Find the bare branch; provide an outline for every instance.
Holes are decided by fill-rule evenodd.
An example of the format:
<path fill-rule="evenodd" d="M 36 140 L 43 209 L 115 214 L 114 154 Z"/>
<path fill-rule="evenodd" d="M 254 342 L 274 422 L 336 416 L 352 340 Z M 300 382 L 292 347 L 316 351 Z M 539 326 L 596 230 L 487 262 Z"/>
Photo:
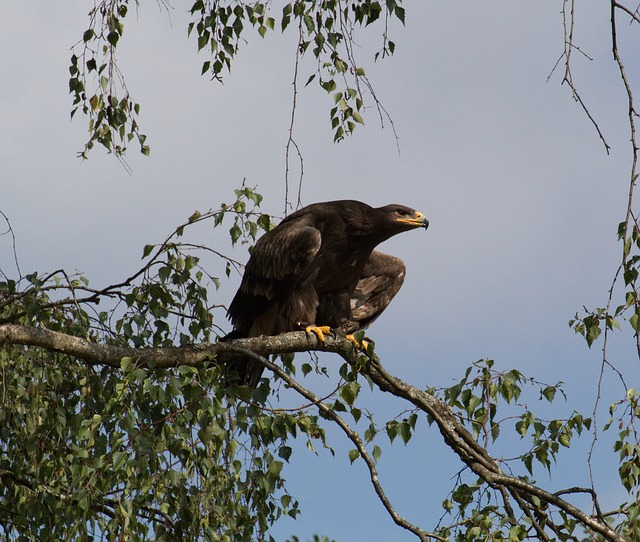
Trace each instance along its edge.
<path fill-rule="evenodd" d="M 7 230 L 0 232 L 0 236 L 10 234 L 12 242 L 13 259 L 19 276 L 22 276 L 18 260 L 16 246 L 16 238 L 12 227 L 8 217 L 5 213 L 0 210 L 0 214 L 5 221 L 7 226 Z M 6 278 L 3 271 L 1 269 L 0 272 Z"/>
<path fill-rule="evenodd" d="M 629 15 L 633 21 L 640 23 L 640 18 L 637 8 L 635 11 L 631 11 L 630 9 L 623 5 L 618 2 L 613 1 L 612 3 L 614 8 L 620 9 Z"/>
<path fill-rule="evenodd" d="M 292 145 L 297 154 L 300 170 L 298 181 L 298 187 L 296 209 L 301 206 L 301 195 L 304 171 L 304 163 L 302 154 L 298 145 L 293 137 L 296 114 L 298 88 L 297 90 L 298 80 L 298 72 L 300 60 L 301 49 L 304 39 L 302 27 L 303 21 L 300 18 L 298 30 L 298 43 L 296 49 L 294 68 L 294 75 L 292 83 L 292 102 L 290 123 L 288 133 L 288 137 L 285 149 L 285 190 L 284 215 L 286 216 L 292 206 L 289 200 L 289 186 L 290 152 Z"/>
<path fill-rule="evenodd" d="M 562 9 L 564 38 L 564 51 L 554 66 L 547 80 L 547 82 L 559 64 L 562 58 L 564 58 L 565 71 L 562 82 L 567 84 L 571 90 L 573 99 L 578 102 L 596 130 L 605 148 L 606 153 L 609 154 L 610 148 L 598 124 L 591 114 L 578 91 L 577 86 L 574 84 L 571 69 L 571 55 L 574 48 L 588 59 L 592 58 L 574 44 L 574 39 L 573 35 L 574 29 L 575 0 L 570 0 L 570 10 L 567 14 L 567 4 L 569 0 L 564 0 Z"/>
<path fill-rule="evenodd" d="M 185 365 L 197 367 L 214 360 L 220 363 L 237 355 L 238 348 L 249 350 L 259 355 L 267 355 L 275 353 L 288 353 L 319 349 L 316 337 L 302 332 L 296 332 L 270 337 L 259 337 L 205 345 L 195 345 L 179 347 L 155 348 L 136 348 L 96 343 L 85 339 L 50 330 L 19 325 L 0 325 L 0 345 L 7 344 L 41 347 L 47 350 L 74 356 L 92 365 L 103 365 L 120 368 L 122 358 L 131 358 L 137 366 L 145 368 L 165 368 Z"/>

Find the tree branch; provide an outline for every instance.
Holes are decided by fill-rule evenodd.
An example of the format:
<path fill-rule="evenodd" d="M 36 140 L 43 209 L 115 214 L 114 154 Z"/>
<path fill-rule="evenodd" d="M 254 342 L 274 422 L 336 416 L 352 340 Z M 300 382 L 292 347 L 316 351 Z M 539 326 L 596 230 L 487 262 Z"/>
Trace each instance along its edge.
<path fill-rule="evenodd" d="M 220 363 L 237 356 L 239 348 L 249 350 L 261 356 L 279 353 L 289 353 L 314 350 L 338 351 L 338 340 L 327 338 L 323 349 L 314 334 L 308 335 L 304 332 L 294 332 L 271 337 L 258 337 L 218 343 L 162 348 L 136 348 L 124 346 L 101 344 L 85 339 L 50 330 L 20 325 L 0 325 L 0 344 L 34 346 L 76 357 L 92 365 L 104 365 L 119 368 L 123 358 L 131 358 L 137 366 L 145 368 L 161 368 L 176 367 L 181 365 L 202 366 L 205 362 L 216 361 Z"/>
<path fill-rule="evenodd" d="M 564 37 L 564 51 L 560 58 L 547 78 L 547 82 L 558 65 L 561 59 L 564 58 L 565 72 L 563 77 L 562 84 L 566 82 L 572 92 L 572 96 L 576 102 L 578 102 L 596 130 L 605 148 L 606 153 L 610 155 L 610 147 L 603 134 L 598 124 L 590 112 L 588 107 L 584 102 L 573 80 L 571 69 L 572 64 L 571 59 L 572 50 L 575 49 L 580 52 L 588 59 L 592 60 L 589 56 L 584 53 L 579 47 L 574 44 L 574 36 L 573 36 L 575 21 L 574 17 L 575 13 L 575 0 L 570 0 L 570 12 L 567 15 L 567 4 L 569 0 L 564 0 L 562 9 Z"/>
<path fill-rule="evenodd" d="M 0 344 L 33 346 L 74 356 L 92 364 L 120 367 L 122 358 L 131 358 L 137 366 L 151 368 L 164 368 L 182 365 L 200 366 L 207 362 L 222 363 L 239 355 L 250 355 L 282 378 L 299 393 L 314 403 L 340 426 L 365 458 L 366 451 L 350 428 L 312 393 L 304 388 L 273 363 L 266 359 L 267 355 L 319 350 L 336 353 L 349 363 L 354 362 L 357 355 L 351 342 L 339 331 L 333 336 L 327 336 L 321 344 L 315 335 L 301 331 L 266 337 L 256 337 L 212 344 L 167 348 L 134 348 L 101 344 L 50 330 L 17 325 L 1 325 L 0 330 Z M 492 487 L 500 489 L 504 488 L 515 497 L 530 502 L 535 496 L 546 504 L 554 506 L 576 519 L 585 527 L 613 542 L 624 542 L 624 539 L 603 522 L 583 512 L 560 497 L 561 491 L 554 494 L 521 479 L 505 474 L 497 462 L 460 422 L 451 408 L 438 398 L 390 375 L 382 366 L 374 354 L 364 371 L 380 389 L 410 402 L 433 418 L 448 445 L 470 469 Z M 376 489 L 377 474 L 367 462 Z M 403 519 L 387 508 L 396 522 Z M 413 531 L 420 536 L 433 537 L 429 533 Z M 538 507 L 541 514 L 548 515 L 544 508 Z"/>
<path fill-rule="evenodd" d="M 233 347 L 238 354 L 250 357 L 262 364 L 276 374 L 293 389 L 312 403 L 328 418 L 334 421 L 354 444 L 366 464 L 370 474 L 370 478 L 375 491 L 386 510 L 397 525 L 415 534 L 422 542 L 432 538 L 442 542 L 446 542 L 446 539 L 433 533 L 427 532 L 414 525 L 398 514 L 386 495 L 380 483 L 375 461 L 371 457 L 357 432 L 352 429 L 343 418 L 327 405 L 312 392 L 305 388 L 279 367 L 262 356 L 258 355 L 251 351 L 241 347 Z"/>
<path fill-rule="evenodd" d="M 528 500 L 534 496 L 545 502 L 558 508 L 578 520 L 583 526 L 600 534 L 607 540 L 618 542 L 624 542 L 624 538 L 619 535 L 607 525 L 588 515 L 561 498 L 521 479 L 506 475 L 500 468 L 497 462 L 482 446 L 477 443 L 469 431 L 460 424 L 450 407 L 438 399 L 419 389 L 392 376 L 384 370 L 377 359 L 374 359 L 367 373 L 376 384 L 384 391 L 388 391 L 399 397 L 406 399 L 431 416 L 437 424 L 446 442 L 459 457 L 467 465 L 479 476 L 493 487 L 506 487 L 510 492 Z"/>

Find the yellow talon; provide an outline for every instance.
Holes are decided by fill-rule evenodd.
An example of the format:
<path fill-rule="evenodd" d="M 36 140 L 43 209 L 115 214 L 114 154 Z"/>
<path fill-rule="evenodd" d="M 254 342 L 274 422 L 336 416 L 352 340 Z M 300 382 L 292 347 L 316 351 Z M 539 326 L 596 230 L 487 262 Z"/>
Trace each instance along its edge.
<path fill-rule="evenodd" d="M 328 326 L 320 326 L 310 325 L 305 328 L 305 333 L 314 333 L 317 337 L 319 342 L 322 343 L 324 342 L 324 335 L 331 333 L 331 328 Z"/>
<path fill-rule="evenodd" d="M 362 351 L 367 352 L 369 346 L 369 342 L 365 339 L 363 339 L 361 343 L 357 341 L 357 340 L 354 335 L 355 334 L 349 334 L 344 337 L 348 340 L 353 344 L 355 348 Z"/>

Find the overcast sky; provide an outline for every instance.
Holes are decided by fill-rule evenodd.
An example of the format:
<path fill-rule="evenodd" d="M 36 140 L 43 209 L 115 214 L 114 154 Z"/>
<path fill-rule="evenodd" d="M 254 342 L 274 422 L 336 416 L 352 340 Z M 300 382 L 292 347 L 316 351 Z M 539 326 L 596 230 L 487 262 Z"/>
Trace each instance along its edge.
<path fill-rule="evenodd" d="M 561 2 L 409 2 L 406 27 L 391 26 L 397 52 L 393 59 L 372 63 L 381 39 L 371 29 L 359 37 L 357 54 L 396 126 L 400 152 L 390 128 L 382 129 L 372 108 L 352 139 L 333 145 L 329 122 L 330 97 L 313 85 L 299 93 L 295 136 L 304 156 L 303 203 L 355 197 L 376 206 L 394 202 L 416 207 L 431 218 L 429 231 L 409 232 L 387 242 L 382 248 L 404 259 L 408 269 L 405 285 L 383 317 L 368 331 L 389 371 L 419 386 L 450 386 L 473 360 L 493 358 L 499 370 L 514 368 L 551 384 L 563 380 L 569 398 L 554 414 L 566 416 L 576 409 L 591 413 L 601 354 L 597 345 L 591 352 L 566 324 L 578 309 L 603 305 L 618 262 L 617 223 L 624 218 L 630 161 L 626 120 L 626 99 L 611 59 L 608 5 L 590 0 L 578 5 L 576 42 L 594 61 L 575 54 L 574 79 L 613 149 L 608 157 L 596 133 L 561 81 L 562 71 L 546 79 L 563 50 Z M 196 54 L 196 41 L 187 39 L 185 6 L 177 2 L 169 15 L 147 1 L 128 19 L 118 55 L 130 92 L 142 104 L 141 125 L 151 147 L 151 157 L 138 156 L 133 146 L 127 159 L 132 173 L 97 148 L 85 163 L 76 158 L 86 139 L 85 121 L 80 115 L 69 121 L 68 68 L 70 49 L 86 28 L 89 2 L 67 0 L 61 3 L 1 2 L 0 35 L 0 116 L 3 134 L 0 149 L 0 208 L 10 219 L 15 233 L 22 272 L 81 269 L 95 286 L 114 283 L 138 268 L 143 245 L 161 240 L 196 209 L 205 211 L 229 200 L 243 179 L 265 196 L 263 210 L 282 215 L 284 192 L 284 156 L 291 105 L 294 37 L 271 32 L 264 40 L 250 34 L 223 86 L 199 76 L 204 56 Z M 344 439 L 334 433 L 335 460 L 324 450 L 317 457 L 301 447 L 284 473 L 291 493 L 300 500 L 304 515 L 297 521 L 282 520 L 272 531 L 276 539 L 322 533 L 341 541 L 414 539 L 396 528 L 375 497 L 363 464 L 349 466 Z M 421 420 L 420 435 L 407 445 L 385 446 L 380 465 L 381 476 L 399 513 L 426 528 L 433 528 L 460 464 L 446 452 L 436 431 Z M 577 451 L 561 456 L 561 478 L 551 480 L 538 470 L 538 482 L 551 488 L 589 484 L 585 461 L 589 438 Z M 602 473 L 595 478 L 611 506 L 624 498 L 605 441 L 596 454 Z M 612 360 L 637 381 L 638 369 L 630 343 L 612 343 Z M 378 392 L 365 399 L 381 423 L 405 407 Z M 215 294 L 220 303 L 228 303 L 240 279 L 236 275 Z M 225 234 L 206 230 L 210 245 L 230 252 Z M 0 239 L 0 261 L 6 270 L 12 255 L 7 237 Z M 629 69 L 637 68 L 638 47 L 627 47 Z M 313 71 L 311 59 L 300 67 L 302 83 Z M 492 451 L 499 456 L 513 456 L 513 449 L 500 445 Z M 535 411 L 546 409 L 532 394 L 527 403 Z M 247 252 L 238 247 L 233 255 L 245 261 Z"/>

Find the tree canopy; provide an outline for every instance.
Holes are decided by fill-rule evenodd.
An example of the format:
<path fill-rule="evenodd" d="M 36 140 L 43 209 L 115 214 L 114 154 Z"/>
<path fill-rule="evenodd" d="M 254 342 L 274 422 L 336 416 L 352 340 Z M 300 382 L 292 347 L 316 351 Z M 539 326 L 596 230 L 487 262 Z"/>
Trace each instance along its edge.
<path fill-rule="evenodd" d="M 626 372 L 609 359 L 610 345 L 616 335 L 631 343 L 640 362 L 638 279 L 640 239 L 633 197 L 637 175 L 634 79 L 619 41 L 633 39 L 640 18 L 632 8 L 611 1 L 609 35 L 620 91 L 626 102 L 629 170 L 627 210 L 617 228 L 621 254 L 604 306 L 582 309 L 569 323 L 589 348 L 602 347 L 601 374 L 593 384 L 597 399 L 592 412 L 565 412 L 557 403 L 566 396 L 562 382 L 545 382 L 520 370 L 499 368 L 490 358 L 470 363 L 453 385 L 413 383 L 396 378 L 374 337 L 357 348 L 338 331 L 323 343 L 303 332 L 216 342 L 226 329 L 221 314 L 230 299 L 221 299 L 217 288 L 242 267 L 231 247 L 250 246 L 274 224 L 263 208 L 265 194 L 246 182 L 235 188 L 232 198 L 207 211 L 196 211 L 159 243 L 142 246 L 143 261 L 139 269 L 102 287 L 81 273 L 57 269 L 45 272 L 22 271 L 9 209 L 2 209 L 5 226 L 0 274 L 0 529 L 5 540 L 270 540 L 270 528 L 282 517 L 311 513 L 288 489 L 286 471 L 299 458 L 299 441 L 312 450 L 334 453 L 336 439 L 348 441 L 348 461 L 366 466 L 373 492 L 397 528 L 422 540 L 640 540 L 640 444 L 636 427 L 640 406 L 636 387 L 637 367 Z M 293 94 L 285 157 L 286 212 L 300 202 L 304 156 L 293 134 L 300 110 L 297 99 L 304 85 L 317 84 L 332 97 L 328 108 L 331 138 L 337 143 L 353 133 L 370 105 L 385 123 L 394 126 L 358 58 L 365 52 L 377 59 L 395 54 L 392 31 L 400 34 L 412 15 L 400 1 L 295 1 L 276 7 L 269 3 L 195 1 L 186 30 L 205 57 L 201 72 L 217 82 L 227 79 L 240 51 L 277 30 L 295 35 Z M 116 55 L 126 38 L 132 16 L 129 1 L 97 1 L 71 54 L 69 86 L 74 122 L 85 118 L 90 132 L 80 157 L 91 160 L 97 143 L 124 162 L 131 142 L 153 161 L 139 101 L 130 93 Z M 417 519 L 406 516 L 385 485 L 381 460 L 389 443 L 411 445 L 424 433 L 435 434 L 461 467 L 448 488 L 425 488 L 438 496 L 443 508 Z M 612 503 L 591 478 L 579 486 L 557 487 L 556 460 L 586 440 L 589 444 L 588 469 L 598 468 L 590 459 L 600 440 L 613 443 L 606 456 L 616 463 L 625 498 Z M 587 54 L 577 39 L 576 5 L 565 1 L 561 16 L 565 45 L 556 68 L 607 154 L 613 147 L 574 79 L 574 56 Z M 255 390 L 225 379 L 225 361 L 240 354 L 264 366 L 268 375 Z M 384 421 L 363 397 L 369 387 L 376 399 L 392 395 L 404 406 Z M 200 227 L 229 231 L 225 246 L 203 244 L 196 233 Z M 298 202 L 289 193 L 290 154 L 299 162 Z M 377 49 L 360 51 L 360 38 L 369 27 L 379 38 Z M 313 388 L 313 375 L 328 376 L 330 392 Z M 303 59 L 310 59 L 310 73 L 299 70 Z M 613 375 L 617 382 L 613 392 L 604 383 Z"/>

